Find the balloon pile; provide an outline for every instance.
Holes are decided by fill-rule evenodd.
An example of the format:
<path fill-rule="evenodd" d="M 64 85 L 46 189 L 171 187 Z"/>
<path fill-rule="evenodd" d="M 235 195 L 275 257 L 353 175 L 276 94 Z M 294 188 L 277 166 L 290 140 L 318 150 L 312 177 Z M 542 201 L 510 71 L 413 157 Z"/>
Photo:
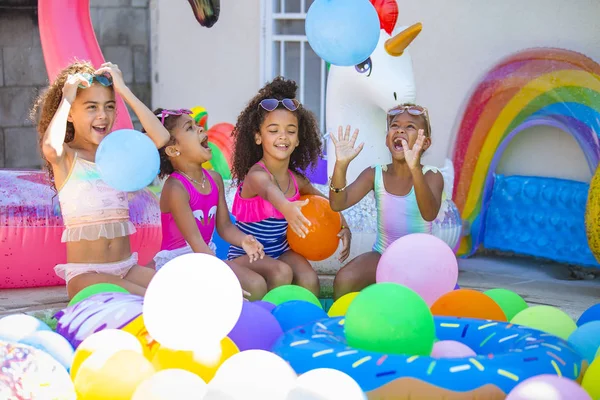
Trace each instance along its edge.
<path fill-rule="evenodd" d="M 415 235 L 389 247 L 390 252 L 401 252 L 394 266 L 383 256 L 377 272 L 379 282 L 359 292 L 350 293 L 336 300 L 326 314 L 319 300 L 308 290 L 292 284 L 272 289 L 261 301 L 245 302 L 239 282 L 227 264 L 215 257 L 204 254 L 189 254 L 175 258 L 158 271 L 142 299 L 110 284 L 91 285 L 76 295 L 68 307 L 56 314 L 57 322 L 56 333 L 44 322 L 23 313 L 0 318 L 0 366 L 4 374 L 0 384 L 0 395 L 19 398 L 51 398 L 47 393 L 66 399 L 239 399 L 366 399 L 358 376 L 317 365 L 298 376 L 288 359 L 273 352 L 287 331 L 325 324 L 333 318 L 343 317 L 344 347 L 358 350 L 415 357 L 431 357 L 434 363 L 451 362 L 443 359 L 470 359 L 475 367 L 479 358 L 493 355 L 477 353 L 482 350 L 450 338 L 436 339 L 436 316 L 472 318 L 508 322 L 561 338 L 585 360 L 578 374 L 581 383 L 558 374 L 539 374 L 514 384 L 507 399 L 581 399 L 600 398 L 600 304 L 590 307 L 576 322 L 558 308 L 546 306 L 530 306 L 516 292 L 499 288 L 483 292 L 456 287 L 457 266 L 450 260 L 451 249 L 437 238 Z M 439 253 L 437 266 L 427 257 L 415 257 L 413 248 L 426 245 Z"/>

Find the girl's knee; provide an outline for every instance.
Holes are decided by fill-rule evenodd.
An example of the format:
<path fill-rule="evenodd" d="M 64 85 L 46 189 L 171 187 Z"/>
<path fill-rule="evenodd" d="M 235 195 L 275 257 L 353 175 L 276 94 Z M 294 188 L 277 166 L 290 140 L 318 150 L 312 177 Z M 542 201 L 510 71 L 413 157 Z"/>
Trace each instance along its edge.
<path fill-rule="evenodd" d="M 266 278 L 269 288 L 271 289 L 279 286 L 291 284 L 293 277 L 293 271 L 289 265 L 276 259 L 272 266 L 271 265 L 267 274 L 266 273 Z"/>
<path fill-rule="evenodd" d="M 309 290 L 318 297 L 320 294 L 320 284 L 319 280 L 318 275 L 315 271 L 311 269 L 298 274 L 295 276 L 294 283 L 305 288 Z"/>
<path fill-rule="evenodd" d="M 268 290 L 267 285 L 265 279 L 258 275 L 247 278 L 242 285 L 243 289 L 250 293 L 251 297 L 250 298 L 251 301 L 261 300 L 266 294 Z"/>

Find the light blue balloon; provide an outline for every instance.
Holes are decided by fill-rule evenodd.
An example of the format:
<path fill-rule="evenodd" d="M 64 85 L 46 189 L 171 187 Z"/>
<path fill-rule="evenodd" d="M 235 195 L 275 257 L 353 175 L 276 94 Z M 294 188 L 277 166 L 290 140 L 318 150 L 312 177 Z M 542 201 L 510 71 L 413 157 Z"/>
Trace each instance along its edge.
<path fill-rule="evenodd" d="M 600 347 L 600 321 L 591 321 L 580 326 L 569 336 L 568 341 L 582 357 L 583 357 L 590 363 L 594 360 L 596 353 Z"/>
<path fill-rule="evenodd" d="M 316 0 L 309 9 L 306 16 L 305 28 L 308 42 L 317 55 L 329 63 L 340 66 L 354 66 L 366 60 L 373 52 L 377 46 L 380 36 L 380 21 L 376 10 L 369 0 Z"/>
<path fill-rule="evenodd" d="M 32 316 L 25 314 L 14 314 L 12 315 L 6 316 L 0 319 L 0 340 L 14 342 L 18 342 L 23 338 L 37 331 L 51 331 L 51 328 L 44 322 Z"/>
<path fill-rule="evenodd" d="M 67 371 L 70 371 L 74 355 L 74 350 L 70 343 L 61 335 L 52 331 L 37 331 L 20 340 L 20 343 L 34 347 L 47 353 L 62 365 L 64 366 Z"/>
<path fill-rule="evenodd" d="M 140 190 L 152 183 L 159 171 L 160 165 L 160 158 L 156 146 L 148 136 L 138 131 L 129 129 L 123 129 L 112 132 L 100 143 L 96 155 L 96 162 L 101 178 L 109 185 L 118 190 L 129 192 Z"/>

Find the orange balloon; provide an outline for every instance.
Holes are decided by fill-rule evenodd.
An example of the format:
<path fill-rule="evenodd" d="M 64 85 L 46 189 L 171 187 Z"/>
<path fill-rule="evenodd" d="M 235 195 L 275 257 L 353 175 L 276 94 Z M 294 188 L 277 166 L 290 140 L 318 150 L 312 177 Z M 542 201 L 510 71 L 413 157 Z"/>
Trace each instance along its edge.
<path fill-rule="evenodd" d="M 458 289 L 449 292 L 440 297 L 431 307 L 432 314 L 436 316 L 445 316 L 484 319 L 506 322 L 507 318 L 498 304 L 492 299 L 483 293 L 475 290 L 465 289 Z"/>
<path fill-rule="evenodd" d="M 301 196 L 299 202 L 309 198 L 308 204 L 301 209 L 304 216 L 310 221 L 312 225 L 308 227 L 309 231 L 305 238 L 301 238 L 288 227 L 287 234 L 288 241 L 292 250 L 303 256 L 308 260 L 315 261 L 320 261 L 328 258 L 335 253 L 339 244 L 339 239 L 337 236 L 341 229 L 341 218 L 340 214 L 332 210 L 327 199 L 314 195 L 309 195 L 305 196 Z"/>

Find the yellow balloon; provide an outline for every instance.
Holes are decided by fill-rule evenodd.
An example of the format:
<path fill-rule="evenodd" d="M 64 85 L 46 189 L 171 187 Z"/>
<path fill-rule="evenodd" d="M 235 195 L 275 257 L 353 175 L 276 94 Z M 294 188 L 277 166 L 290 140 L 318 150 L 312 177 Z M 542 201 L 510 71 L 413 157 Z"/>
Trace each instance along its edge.
<path fill-rule="evenodd" d="M 211 380 L 222 363 L 233 355 L 239 353 L 239 349 L 231 339 L 226 337 L 220 343 L 221 347 L 220 351 L 213 352 L 212 356 L 199 351 L 179 351 L 166 348 L 161 346 L 156 352 L 152 360 L 153 365 L 157 371 L 173 368 L 186 370 L 197 375 L 207 383 Z"/>
<path fill-rule="evenodd" d="M 350 304 L 359 293 L 360 292 L 352 292 L 344 295 L 334 302 L 328 312 L 328 316 L 331 317 L 345 316 L 345 315 Z"/>
<path fill-rule="evenodd" d="M 597 352 L 595 356 L 595 360 L 596 359 L 600 358 L 600 347 L 599 347 Z"/>
<path fill-rule="evenodd" d="M 586 207 L 585 218 L 585 223 L 587 239 L 589 247 L 596 259 L 600 262 L 600 166 L 596 171 L 590 183 Z"/>
<path fill-rule="evenodd" d="M 91 355 L 96 352 L 101 352 L 107 357 L 121 350 L 131 350 L 143 354 L 142 344 L 130 333 L 117 329 L 104 329 L 89 336 L 78 346 L 74 354 L 72 365 L 70 371 L 71 380 L 75 379 L 82 363 Z"/>
<path fill-rule="evenodd" d="M 130 400 L 140 383 L 152 376 L 156 371 L 151 363 L 139 352 L 128 350 L 122 350 L 108 356 L 100 352 L 95 352 L 82 363 L 79 371 L 73 383 L 78 396 L 78 400 L 99 400 L 103 399 L 120 400 Z"/>
<path fill-rule="evenodd" d="M 130 333 L 137 338 L 140 342 L 142 346 L 144 355 L 147 359 L 151 360 L 159 347 L 159 345 L 149 334 L 144 324 L 143 315 L 141 315 L 120 330 Z"/>
<path fill-rule="evenodd" d="M 582 386 L 588 393 L 592 399 L 600 399 L 600 358 L 596 358 L 591 364 L 586 371 L 582 382 Z"/>

